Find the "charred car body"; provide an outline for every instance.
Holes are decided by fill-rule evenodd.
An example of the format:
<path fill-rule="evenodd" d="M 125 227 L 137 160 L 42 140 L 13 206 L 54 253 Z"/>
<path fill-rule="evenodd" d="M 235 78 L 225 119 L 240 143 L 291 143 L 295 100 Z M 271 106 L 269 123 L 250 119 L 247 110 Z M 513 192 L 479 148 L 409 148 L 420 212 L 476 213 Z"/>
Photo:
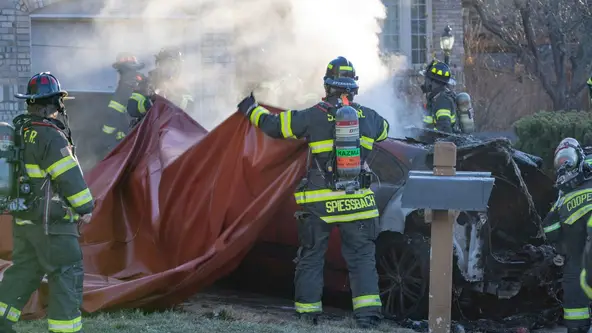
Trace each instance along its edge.
<path fill-rule="evenodd" d="M 421 142 L 411 138 L 399 139 L 390 138 L 376 145 L 368 163 L 379 180 L 372 185 L 381 214 L 380 223 L 382 231 L 377 241 L 377 266 L 380 277 L 380 286 L 385 314 L 398 318 L 427 318 L 429 277 L 430 227 L 424 221 L 423 210 L 401 209 L 401 197 L 409 170 L 432 170 L 433 143 L 437 138 L 455 142 L 458 148 L 457 159 L 457 170 L 470 171 L 489 171 L 496 180 L 489 204 L 490 208 L 487 213 L 461 212 L 454 227 L 454 249 L 455 273 L 453 279 L 456 308 L 467 315 L 476 310 L 475 317 L 496 309 L 495 300 L 511 299 L 515 303 L 520 294 L 528 294 L 530 311 L 533 304 L 548 306 L 557 302 L 554 294 L 560 271 L 551 262 L 556 253 L 552 247 L 544 244 L 541 220 L 549 209 L 556 197 L 552 180 L 541 171 L 539 158 L 514 150 L 507 139 L 483 140 L 422 129 Z M 292 262 L 298 242 L 295 222 L 290 221 L 298 207 L 292 203 L 285 203 L 294 209 L 284 211 L 275 217 L 275 224 L 266 229 L 237 272 L 243 281 L 250 276 L 262 282 L 262 276 L 269 276 L 271 281 L 286 285 L 293 272 Z M 329 291 L 349 292 L 349 285 L 346 265 L 340 254 L 340 243 L 338 231 L 334 229 L 326 256 L 325 273 L 325 288 Z M 513 306 L 505 313 L 495 313 L 501 316 L 512 315 L 517 309 Z"/>

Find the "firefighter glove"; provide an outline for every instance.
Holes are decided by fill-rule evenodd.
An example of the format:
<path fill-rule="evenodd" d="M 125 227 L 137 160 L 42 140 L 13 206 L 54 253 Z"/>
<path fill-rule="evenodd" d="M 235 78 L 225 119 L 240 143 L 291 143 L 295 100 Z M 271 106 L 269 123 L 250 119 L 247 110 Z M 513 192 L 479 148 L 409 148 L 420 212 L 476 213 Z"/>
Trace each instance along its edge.
<path fill-rule="evenodd" d="M 252 91 L 251 94 L 247 97 L 242 100 L 238 105 L 238 110 L 242 113 L 248 116 L 251 111 L 252 110 L 256 107 L 258 106 Z"/>
<path fill-rule="evenodd" d="M 80 223 L 85 224 L 89 224 L 91 221 L 92 217 L 92 213 L 88 213 L 80 217 Z"/>

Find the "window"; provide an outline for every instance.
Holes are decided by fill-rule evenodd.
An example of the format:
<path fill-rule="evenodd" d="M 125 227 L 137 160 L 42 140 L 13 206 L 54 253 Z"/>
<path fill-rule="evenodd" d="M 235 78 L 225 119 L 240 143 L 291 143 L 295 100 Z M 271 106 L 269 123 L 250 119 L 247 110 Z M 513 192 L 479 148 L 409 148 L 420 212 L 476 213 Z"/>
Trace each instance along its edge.
<path fill-rule="evenodd" d="M 407 56 L 409 65 L 424 65 L 428 60 L 430 41 L 429 32 L 431 32 L 431 22 L 430 18 L 431 8 L 431 0 L 382 0 L 386 8 L 386 18 L 383 25 L 381 40 L 381 47 L 384 52 L 389 53 L 401 53 Z"/>
<path fill-rule="evenodd" d="M 386 8 L 386 18 L 384 22 L 383 31 L 381 38 L 383 51 L 390 53 L 396 53 L 401 51 L 400 46 L 400 21 L 399 16 L 400 0 L 383 0 Z"/>
<path fill-rule="evenodd" d="M 402 164 L 396 157 L 387 151 L 375 145 L 373 151 L 368 160 L 369 166 L 379 179 L 381 183 L 387 183 L 395 185 L 404 181 L 407 173 L 407 167 Z"/>
<path fill-rule="evenodd" d="M 427 11 L 426 0 L 412 0 L 411 9 L 411 58 L 413 64 L 422 64 L 427 62 Z"/>

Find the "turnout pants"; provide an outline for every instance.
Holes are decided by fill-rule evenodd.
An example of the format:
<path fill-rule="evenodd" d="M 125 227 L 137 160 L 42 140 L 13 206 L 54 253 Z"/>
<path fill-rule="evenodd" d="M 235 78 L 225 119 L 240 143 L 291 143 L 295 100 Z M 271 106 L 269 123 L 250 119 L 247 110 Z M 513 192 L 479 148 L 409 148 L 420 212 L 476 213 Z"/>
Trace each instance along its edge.
<path fill-rule="evenodd" d="M 298 234 L 300 243 L 295 274 L 295 308 L 297 313 L 304 314 L 317 314 L 322 312 L 322 304 L 321 300 L 324 283 L 323 277 L 324 261 L 330 234 L 334 226 L 338 227 L 340 231 L 342 244 L 342 254 L 347 264 L 352 292 L 352 301 L 355 318 L 376 317 L 381 317 L 381 302 L 378 287 L 378 278 L 375 261 L 375 240 L 377 236 L 377 219 L 362 220 L 355 222 L 329 224 L 310 213 L 304 213 L 298 220 Z"/>
<path fill-rule="evenodd" d="M 50 332 L 80 332 L 82 328 L 81 314 L 83 279 L 84 275 L 81 249 L 78 240 L 77 229 L 67 230 L 78 227 L 74 224 L 62 229 L 61 233 L 50 231 L 50 235 L 45 235 L 42 225 L 19 225 L 13 224 L 13 265 L 5 271 L 4 276 L 0 284 L 0 333 L 10 327 L 19 320 L 22 309 L 29 299 L 32 293 L 37 290 L 45 274 L 47 274 L 49 294 L 48 319 L 48 327 Z"/>
<path fill-rule="evenodd" d="M 566 259 L 564 268 L 562 285 L 564 293 L 563 298 L 564 323 L 567 328 L 584 328 L 590 326 L 589 300 L 580 286 L 580 274 L 582 267 L 583 252 L 586 245 L 586 240 L 587 236 L 586 225 L 589 215 L 589 214 L 570 225 L 562 224 L 561 229 L 562 237 L 561 241 Z"/>

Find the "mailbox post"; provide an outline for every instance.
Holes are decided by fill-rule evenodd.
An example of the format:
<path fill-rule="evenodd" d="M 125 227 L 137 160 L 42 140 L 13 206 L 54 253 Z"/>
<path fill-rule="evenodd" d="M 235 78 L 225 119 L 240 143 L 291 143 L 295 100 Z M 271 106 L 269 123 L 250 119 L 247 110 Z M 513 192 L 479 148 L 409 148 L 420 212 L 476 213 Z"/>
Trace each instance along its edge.
<path fill-rule="evenodd" d="M 403 208 L 425 209 L 426 223 L 431 223 L 430 275 L 429 295 L 429 323 L 430 333 L 451 333 L 451 325 L 452 281 L 453 263 L 453 227 L 459 211 L 486 211 L 494 180 L 489 172 L 456 172 L 456 144 L 449 142 L 436 142 L 434 152 L 434 165 L 433 172 L 425 171 L 410 171 L 408 180 L 403 190 L 402 203 Z"/>

